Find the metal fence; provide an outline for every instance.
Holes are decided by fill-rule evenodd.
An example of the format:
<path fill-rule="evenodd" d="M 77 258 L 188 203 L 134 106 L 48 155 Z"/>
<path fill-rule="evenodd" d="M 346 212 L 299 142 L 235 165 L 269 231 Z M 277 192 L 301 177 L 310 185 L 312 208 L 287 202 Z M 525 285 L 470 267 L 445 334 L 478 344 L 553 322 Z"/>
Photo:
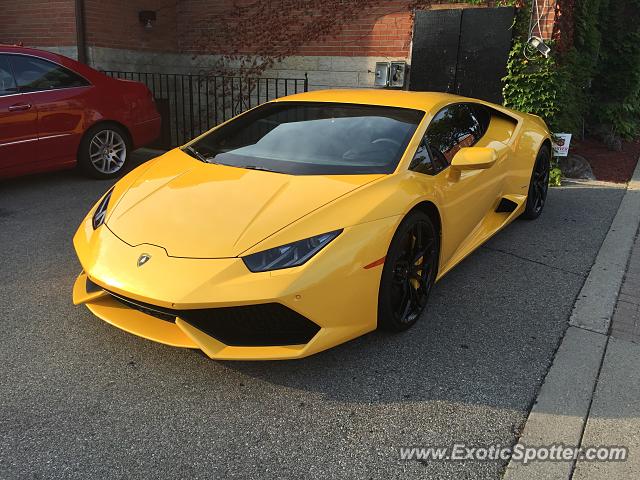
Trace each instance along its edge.
<path fill-rule="evenodd" d="M 161 148 L 169 148 L 182 144 L 203 132 L 254 106 L 279 97 L 308 91 L 308 79 L 305 73 L 305 78 L 253 78 L 222 76 L 119 71 L 103 71 L 111 77 L 142 82 L 151 90 L 162 118 L 162 134 L 155 146 Z"/>

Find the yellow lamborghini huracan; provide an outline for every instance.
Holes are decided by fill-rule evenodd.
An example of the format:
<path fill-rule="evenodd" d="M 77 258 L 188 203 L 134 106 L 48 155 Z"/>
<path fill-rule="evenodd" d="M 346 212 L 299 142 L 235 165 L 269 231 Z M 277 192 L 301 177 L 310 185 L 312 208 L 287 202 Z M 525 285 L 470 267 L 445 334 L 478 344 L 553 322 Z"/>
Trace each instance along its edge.
<path fill-rule="evenodd" d="M 83 270 L 74 284 L 73 303 L 86 305 L 96 316 L 128 332 L 172 346 L 198 348 L 214 359 L 290 359 L 308 356 L 378 328 L 401 332 L 414 324 L 424 312 L 432 285 L 476 248 L 518 216 L 533 219 L 540 215 L 546 199 L 551 151 L 550 133 L 542 119 L 477 100 L 447 94 L 372 90 L 333 90 L 297 94 L 258 106 L 132 171 L 105 194 L 84 219 L 73 240 Z"/>

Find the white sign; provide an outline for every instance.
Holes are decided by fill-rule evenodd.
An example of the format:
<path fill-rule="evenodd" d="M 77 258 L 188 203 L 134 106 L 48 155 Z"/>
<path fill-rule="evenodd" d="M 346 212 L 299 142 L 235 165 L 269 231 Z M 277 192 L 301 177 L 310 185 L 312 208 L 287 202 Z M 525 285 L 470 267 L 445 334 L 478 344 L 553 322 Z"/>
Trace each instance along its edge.
<path fill-rule="evenodd" d="M 558 133 L 552 135 L 552 139 L 554 156 L 560 157 L 564 157 L 568 156 L 569 150 L 572 134 L 568 133 Z"/>

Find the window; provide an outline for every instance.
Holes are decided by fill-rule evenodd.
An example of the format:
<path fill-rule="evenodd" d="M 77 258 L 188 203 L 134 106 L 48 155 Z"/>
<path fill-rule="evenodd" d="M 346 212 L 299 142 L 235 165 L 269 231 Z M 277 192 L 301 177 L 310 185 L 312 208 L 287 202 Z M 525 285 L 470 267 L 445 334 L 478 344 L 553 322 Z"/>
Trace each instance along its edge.
<path fill-rule="evenodd" d="M 479 124 L 479 138 L 482 138 L 488 129 L 491 119 L 491 110 L 485 106 L 480 104 L 471 104 L 467 104 L 467 105 L 471 113 L 474 118 Z"/>
<path fill-rule="evenodd" d="M 484 106 L 477 104 L 461 104 L 449 105 L 438 112 L 431 122 L 410 166 L 410 169 L 422 173 L 434 175 L 447 167 L 455 155 L 461 148 L 473 146 L 485 134 L 490 118 L 490 113 Z"/>
<path fill-rule="evenodd" d="M 0 96 L 8 95 L 17 93 L 17 89 L 14 77 L 13 77 L 7 57 L 3 55 L 0 55 Z"/>
<path fill-rule="evenodd" d="M 265 170 L 295 175 L 313 175 L 390 173 L 394 171 L 425 112 L 408 109 L 380 106 L 333 103 L 298 102 L 280 102 L 261 106 L 235 119 L 192 144 L 185 152 L 204 161 L 243 168 Z"/>
<path fill-rule="evenodd" d="M 21 92 L 31 92 L 85 86 L 89 84 L 85 79 L 65 68 L 54 63 L 39 58 L 19 55 L 15 55 L 10 57 L 17 83 Z"/>
<path fill-rule="evenodd" d="M 433 175 L 437 174 L 439 170 L 436 169 L 429 153 L 427 145 L 423 137 L 423 139 L 419 146 L 409 167 L 409 171 L 410 170 L 429 175 Z"/>

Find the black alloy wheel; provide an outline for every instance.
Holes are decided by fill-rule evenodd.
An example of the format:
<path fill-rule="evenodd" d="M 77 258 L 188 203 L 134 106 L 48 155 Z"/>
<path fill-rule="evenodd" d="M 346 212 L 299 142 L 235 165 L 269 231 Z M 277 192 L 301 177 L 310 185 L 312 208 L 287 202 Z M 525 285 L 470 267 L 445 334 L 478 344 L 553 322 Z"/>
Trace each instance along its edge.
<path fill-rule="evenodd" d="M 525 210 L 522 215 L 522 218 L 532 220 L 538 218 L 543 211 L 546 201 L 549 186 L 550 164 L 550 155 L 548 147 L 543 147 L 538 154 L 531 178 L 526 206 Z"/>
<path fill-rule="evenodd" d="M 421 211 L 416 211 L 407 216 L 399 226 L 393 238 L 384 264 L 379 295 L 378 314 L 378 326 L 383 329 L 393 331 L 403 331 L 412 326 L 425 310 L 430 291 L 435 281 L 438 269 L 439 251 L 439 236 L 429 216 Z"/>

